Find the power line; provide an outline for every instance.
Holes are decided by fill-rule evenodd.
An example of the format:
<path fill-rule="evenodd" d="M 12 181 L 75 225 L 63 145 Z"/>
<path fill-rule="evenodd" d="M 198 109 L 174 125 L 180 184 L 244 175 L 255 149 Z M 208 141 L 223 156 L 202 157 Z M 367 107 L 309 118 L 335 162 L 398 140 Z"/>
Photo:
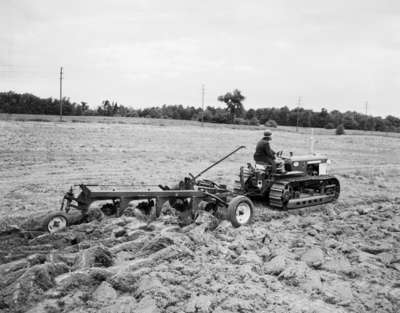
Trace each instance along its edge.
<path fill-rule="evenodd" d="M 60 79 L 59 77 L 60 81 L 60 121 L 62 121 L 62 87 L 63 71 L 63 67 L 61 67 L 60 70 Z"/>
<path fill-rule="evenodd" d="M 298 132 L 299 116 L 299 111 L 301 103 L 301 98 L 299 95 L 298 99 L 297 106 L 296 124 L 296 132 Z"/>
<path fill-rule="evenodd" d="M 205 87 L 203 83 L 202 86 L 202 113 L 201 122 L 201 126 L 204 127 L 204 101 L 205 91 Z"/>

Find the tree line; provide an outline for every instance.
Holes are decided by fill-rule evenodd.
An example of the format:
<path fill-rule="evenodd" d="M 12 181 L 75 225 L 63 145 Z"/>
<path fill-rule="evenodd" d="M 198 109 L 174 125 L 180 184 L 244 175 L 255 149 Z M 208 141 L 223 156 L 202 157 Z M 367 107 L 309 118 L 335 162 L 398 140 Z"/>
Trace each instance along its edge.
<path fill-rule="evenodd" d="M 63 115 L 69 115 L 73 116 L 88 115 L 137 117 L 193 120 L 217 123 L 228 123 L 254 125 L 265 124 L 273 125 L 275 122 L 279 125 L 291 126 L 333 128 L 343 124 L 345 129 L 351 129 L 400 132 L 400 119 L 390 115 L 384 118 L 371 116 L 353 111 L 347 111 L 343 113 L 337 110 L 329 111 L 323 108 L 320 112 L 299 108 L 290 109 L 286 106 L 279 108 L 263 108 L 246 110 L 243 105 L 244 97 L 238 89 L 218 97 L 218 100 L 226 104 L 225 108 L 209 106 L 204 110 L 192 106 L 174 105 L 153 106 L 148 108 L 138 109 L 124 106 L 114 101 L 105 100 L 95 109 L 90 109 L 86 102 L 71 102 L 69 98 L 63 98 Z M 11 92 L 0 92 L 0 113 L 21 114 L 40 114 L 55 115 L 59 114 L 60 104 L 58 99 L 48 98 L 41 98 L 28 93 L 22 94 Z"/>

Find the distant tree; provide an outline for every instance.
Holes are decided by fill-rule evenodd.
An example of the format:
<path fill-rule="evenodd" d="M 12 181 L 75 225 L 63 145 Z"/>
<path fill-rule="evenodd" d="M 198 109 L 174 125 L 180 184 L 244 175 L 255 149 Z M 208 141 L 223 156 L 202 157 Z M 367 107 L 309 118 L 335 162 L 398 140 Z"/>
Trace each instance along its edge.
<path fill-rule="evenodd" d="M 344 123 L 343 122 L 343 114 L 337 110 L 334 110 L 330 112 L 330 120 L 334 125 L 336 127 L 340 124 Z"/>
<path fill-rule="evenodd" d="M 244 111 L 244 107 L 242 103 L 245 99 L 245 98 L 238 89 L 235 89 L 232 93 L 228 92 L 224 95 L 222 95 L 218 97 L 218 101 L 224 102 L 226 104 L 227 108 L 226 108 L 229 113 L 230 113 L 231 117 L 231 121 L 233 122 L 234 118 L 238 116 L 241 116 Z"/>
<path fill-rule="evenodd" d="M 249 125 L 250 121 L 243 118 L 242 118 L 239 117 L 235 118 L 233 122 L 234 124 L 243 125 Z"/>
<path fill-rule="evenodd" d="M 111 115 L 113 116 L 119 114 L 119 110 L 118 103 L 113 101 L 111 105 Z"/>
<path fill-rule="evenodd" d="M 257 117 L 253 116 L 249 121 L 249 125 L 258 126 L 260 125 L 259 120 L 258 121 Z"/>
<path fill-rule="evenodd" d="M 274 119 L 278 125 L 296 126 L 298 116 L 300 126 L 309 127 L 336 128 L 343 123 L 344 129 L 353 129 L 400 132 L 400 118 L 390 115 L 384 118 L 371 116 L 353 111 L 349 111 L 342 113 L 336 110 L 329 112 L 323 108 L 319 113 L 301 108 L 295 108 L 291 110 L 286 106 L 279 108 L 267 107 L 245 111 L 242 103 L 245 98 L 238 89 L 217 98 L 226 104 L 226 108 L 221 108 L 208 106 L 204 113 L 204 120 L 208 122 L 223 123 L 256 124 L 257 119 L 262 124 Z M 181 105 L 166 105 L 142 109 L 137 109 L 125 107 L 114 101 L 105 100 L 95 109 L 90 109 L 86 102 L 75 103 L 65 96 L 63 102 L 63 115 L 83 115 L 126 116 L 194 120 L 201 119 L 202 108 L 188 107 Z M 60 104 L 59 99 L 47 98 L 40 98 L 32 94 L 26 93 L 19 94 L 12 91 L 0 92 L 0 113 L 17 114 L 45 114 L 58 115 L 60 111 Z"/>
<path fill-rule="evenodd" d="M 325 126 L 329 121 L 329 114 L 327 110 L 323 108 L 322 108 L 321 112 L 312 114 L 310 126 L 317 127 L 325 127 Z"/>
<path fill-rule="evenodd" d="M 355 112 L 352 112 L 348 111 L 344 113 L 343 124 L 346 129 L 360 129 L 359 126 L 359 124 L 355 118 Z"/>
<path fill-rule="evenodd" d="M 256 117 L 259 119 L 260 123 L 264 124 L 269 118 L 271 114 L 270 113 L 271 109 L 267 108 L 263 108 L 261 109 L 257 109 L 256 112 Z"/>
<path fill-rule="evenodd" d="M 98 115 L 108 116 L 112 116 L 114 113 L 114 104 L 113 104 L 108 100 L 104 100 L 103 102 L 102 100 L 102 105 L 98 107 L 97 111 Z"/>
<path fill-rule="evenodd" d="M 400 131 L 400 119 L 391 115 L 388 115 L 385 119 L 385 120 L 387 124 L 390 129 L 391 130 L 396 131 Z"/>
<path fill-rule="evenodd" d="M 335 125 L 331 122 L 330 122 L 325 125 L 325 129 L 334 129 L 335 127 Z"/>
<path fill-rule="evenodd" d="M 345 133 L 344 125 L 342 124 L 340 124 L 336 129 L 336 135 L 344 135 Z"/>
<path fill-rule="evenodd" d="M 375 130 L 384 132 L 388 130 L 386 121 L 380 117 L 376 117 L 378 118 L 374 118 L 375 124 Z"/>
<path fill-rule="evenodd" d="M 81 109 L 83 113 L 87 111 L 89 107 L 88 108 L 87 102 L 82 101 L 81 104 Z"/>
<path fill-rule="evenodd" d="M 246 112 L 245 117 L 246 119 L 250 120 L 254 118 L 257 118 L 256 113 L 257 112 L 253 109 L 250 109 Z"/>
<path fill-rule="evenodd" d="M 373 117 L 369 116 L 367 119 L 366 124 L 366 129 L 370 131 L 375 130 L 376 128 L 376 121 Z"/>
<path fill-rule="evenodd" d="M 267 127 L 272 128 L 277 128 L 278 125 L 276 121 L 271 119 L 272 120 L 268 120 L 267 123 L 266 121 L 264 125 Z"/>
<path fill-rule="evenodd" d="M 278 118 L 275 118 L 276 122 L 280 125 L 288 125 L 289 117 L 290 110 L 289 109 L 287 106 L 283 106 L 285 107 L 280 108 L 278 114 Z"/>

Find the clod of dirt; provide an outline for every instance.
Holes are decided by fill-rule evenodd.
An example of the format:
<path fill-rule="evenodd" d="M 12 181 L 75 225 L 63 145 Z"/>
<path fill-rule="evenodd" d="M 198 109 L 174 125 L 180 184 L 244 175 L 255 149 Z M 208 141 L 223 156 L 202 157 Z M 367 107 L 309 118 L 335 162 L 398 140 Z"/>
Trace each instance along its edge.
<path fill-rule="evenodd" d="M 150 297 L 157 302 L 158 306 L 165 307 L 168 303 L 176 301 L 176 297 L 172 294 L 175 292 L 163 284 L 159 278 L 154 274 L 150 273 L 149 275 L 145 275 L 141 277 L 137 284 L 137 288 L 134 296 L 138 299 L 146 297 Z"/>
<path fill-rule="evenodd" d="M 313 268 L 319 268 L 322 264 L 324 261 L 324 254 L 322 250 L 320 248 L 316 247 L 308 250 L 303 254 L 302 253 L 301 260 L 303 261 L 309 266 Z"/>
<path fill-rule="evenodd" d="M 349 276 L 356 276 L 352 274 L 354 273 L 354 271 L 351 265 L 351 264 L 345 256 L 340 255 L 338 256 L 332 257 L 332 258 L 326 261 L 322 264 L 321 269 L 330 272 L 339 274 L 343 274 Z"/>
<path fill-rule="evenodd" d="M 205 226 L 205 230 L 214 230 L 219 225 L 220 221 L 220 220 L 210 213 L 205 211 L 199 211 L 199 213 L 195 221 L 196 225 L 200 225 L 204 224 Z"/>
<path fill-rule="evenodd" d="M 158 308 L 154 299 L 153 300 L 151 296 L 146 296 L 138 303 L 136 308 L 136 312 L 147 313 L 161 313 L 160 309 Z"/>
<path fill-rule="evenodd" d="M 234 264 L 255 264 L 260 265 L 264 262 L 263 261 L 261 257 L 257 255 L 255 251 L 249 250 L 251 251 L 246 251 L 239 256 L 234 262 Z"/>
<path fill-rule="evenodd" d="M 153 253 L 163 249 L 173 244 L 174 244 L 173 240 L 167 237 L 163 237 L 161 236 L 156 238 L 150 242 L 144 245 L 140 251 L 139 254 L 141 256 L 149 255 Z"/>
<path fill-rule="evenodd" d="M 322 286 L 321 281 L 320 275 L 315 271 L 311 270 L 304 262 L 293 261 L 279 274 L 278 279 L 282 281 L 289 286 L 299 287 L 304 290 L 309 291 L 314 290 L 320 290 Z"/>
<path fill-rule="evenodd" d="M 108 269 L 100 267 L 91 267 L 93 268 L 86 269 L 85 272 L 93 279 L 99 282 L 105 281 L 106 280 L 110 278 L 113 274 L 113 272 L 112 272 Z"/>
<path fill-rule="evenodd" d="M 116 228 L 112 231 L 112 235 L 116 238 L 124 236 L 126 233 L 126 229 L 123 227 L 120 226 Z"/>
<path fill-rule="evenodd" d="M 381 253 L 391 251 L 392 248 L 393 247 L 387 244 L 378 244 L 376 245 L 362 245 L 360 246 L 360 250 L 361 250 L 368 253 L 376 255 Z"/>
<path fill-rule="evenodd" d="M 349 305 L 353 299 L 352 289 L 351 288 L 351 284 L 348 282 L 336 280 L 325 282 L 322 290 L 322 294 L 324 299 L 327 303 L 336 304 L 340 305 L 345 306 Z"/>
<path fill-rule="evenodd" d="M 113 287 L 114 288 L 123 292 L 131 292 L 136 291 L 137 287 L 137 283 L 143 273 L 142 271 L 134 271 L 122 270 L 108 279 L 108 281 Z"/>
<path fill-rule="evenodd" d="M 191 297 L 185 307 L 185 312 L 192 313 L 198 313 L 196 312 L 202 313 L 206 313 L 211 311 L 211 306 L 214 300 L 214 297 L 207 295 L 197 295 L 199 296 L 195 296 Z"/>
<path fill-rule="evenodd" d="M 82 251 L 79 255 L 74 265 L 74 268 L 79 269 L 79 268 L 100 267 L 110 267 L 113 263 L 111 252 L 107 248 L 100 246 L 96 246 Z"/>
<path fill-rule="evenodd" d="M 104 214 L 100 208 L 93 208 L 89 210 L 86 217 L 87 222 L 95 221 L 99 221 L 103 220 L 104 216 Z"/>
<path fill-rule="evenodd" d="M 76 271 L 68 273 L 61 275 L 56 278 L 57 288 L 59 290 L 64 292 L 68 292 L 78 288 L 82 290 L 89 288 L 96 285 L 97 281 L 86 272 L 82 271 Z"/>
<path fill-rule="evenodd" d="M 35 253 L 36 254 L 29 255 L 27 258 L 27 260 L 31 266 L 38 264 L 43 264 L 46 260 L 46 256 L 45 254 Z"/>
<path fill-rule="evenodd" d="M 11 271 L 3 272 L 2 279 L 0 283 L 0 301 L 4 309 L 11 309 L 15 311 L 22 311 L 31 304 L 40 300 L 43 298 L 44 292 L 55 286 L 55 282 L 54 278 L 59 275 L 68 271 L 68 267 L 64 264 L 60 263 L 46 263 L 32 266 L 33 267 L 19 269 L 15 268 Z M 11 281 L 6 278 L 11 278 Z"/>
<path fill-rule="evenodd" d="M 279 255 L 277 256 L 276 256 L 268 262 L 263 266 L 263 270 L 266 274 L 277 275 L 284 271 L 288 263 L 287 256 L 283 255 Z"/>
<path fill-rule="evenodd" d="M 135 309 L 137 308 L 137 303 L 134 297 L 126 295 L 125 295 L 118 298 L 111 304 L 100 309 L 99 313 L 134 313 L 139 312 Z"/>
<path fill-rule="evenodd" d="M 94 302 L 95 301 L 99 303 L 110 303 L 111 301 L 116 299 L 118 295 L 114 288 L 107 282 L 103 281 L 97 288 L 94 292 L 92 297 Z"/>
<path fill-rule="evenodd" d="M 0 237 L 3 237 L 9 235 L 18 235 L 23 237 L 22 230 L 18 225 L 15 225 L 1 224 L 0 233 Z"/>

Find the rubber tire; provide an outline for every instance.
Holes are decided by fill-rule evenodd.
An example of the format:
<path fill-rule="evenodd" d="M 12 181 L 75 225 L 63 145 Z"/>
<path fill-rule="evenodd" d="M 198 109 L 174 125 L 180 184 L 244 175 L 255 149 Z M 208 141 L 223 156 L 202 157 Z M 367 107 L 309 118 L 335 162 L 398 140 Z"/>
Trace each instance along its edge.
<path fill-rule="evenodd" d="M 49 228 L 48 230 L 48 225 L 51 219 L 57 216 L 59 216 L 65 218 L 66 222 L 66 227 L 70 226 L 69 225 L 69 222 L 67 214 L 63 212 L 54 212 L 56 213 L 52 213 L 47 216 L 46 217 L 43 221 L 42 225 L 44 230 L 50 233 Z"/>
<path fill-rule="evenodd" d="M 244 225 L 250 224 L 252 220 L 253 216 L 254 209 L 254 205 L 250 199 L 248 197 L 239 195 L 235 197 L 229 202 L 227 212 L 228 210 L 228 219 L 232 224 L 236 228 L 241 226 Z M 243 224 L 239 223 L 236 218 L 236 210 L 239 205 L 244 202 L 249 205 L 250 209 L 250 216 L 247 222 Z"/>

